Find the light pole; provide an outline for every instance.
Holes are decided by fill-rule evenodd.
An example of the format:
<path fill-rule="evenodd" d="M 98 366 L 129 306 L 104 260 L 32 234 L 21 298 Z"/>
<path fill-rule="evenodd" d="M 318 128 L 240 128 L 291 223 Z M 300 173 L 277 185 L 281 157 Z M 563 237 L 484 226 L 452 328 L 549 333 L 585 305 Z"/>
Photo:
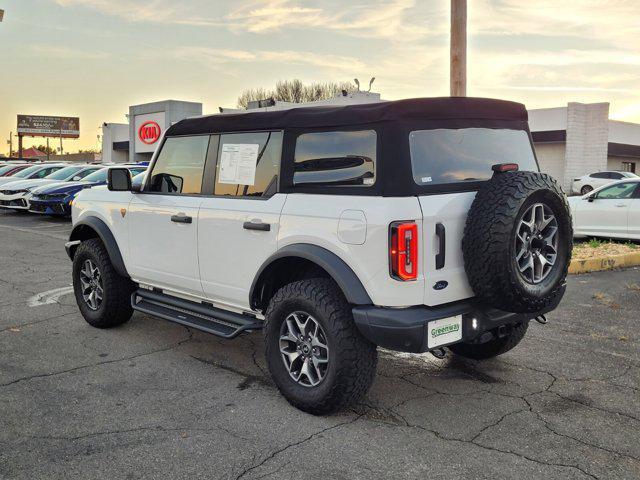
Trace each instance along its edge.
<path fill-rule="evenodd" d="M 450 55 L 450 95 L 463 97 L 466 96 L 466 66 L 467 36 L 466 29 L 467 25 L 467 0 L 451 0 L 451 32 Z"/>

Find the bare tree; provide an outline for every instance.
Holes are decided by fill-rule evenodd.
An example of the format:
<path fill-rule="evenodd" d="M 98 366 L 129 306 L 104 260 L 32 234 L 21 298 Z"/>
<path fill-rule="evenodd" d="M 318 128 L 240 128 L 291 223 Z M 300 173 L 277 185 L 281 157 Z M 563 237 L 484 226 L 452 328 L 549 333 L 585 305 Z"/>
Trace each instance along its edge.
<path fill-rule="evenodd" d="M 247 108 L 249 101 L 261 100 L 271 98 L 278 101 L 283 101 L 296 103 L 300 103 L 328 99 L 337 96 L 344 90 L 351 92 L 355 91 L 356 87 L 350 82 L 342 82 L 312 83 L 308 85 L 303 84 L 299 79 L 278 81 L 274 89 L 266 89 L 262 88 L 250 89 L 243 91 L 237 101 L 238 108 Z"/>

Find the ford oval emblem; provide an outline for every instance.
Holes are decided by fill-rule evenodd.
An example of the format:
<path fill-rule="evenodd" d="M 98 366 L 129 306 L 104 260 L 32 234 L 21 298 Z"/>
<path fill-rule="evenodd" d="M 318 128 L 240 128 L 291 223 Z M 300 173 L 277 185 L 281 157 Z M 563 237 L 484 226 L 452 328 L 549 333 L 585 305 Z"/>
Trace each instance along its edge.
<path fill-rule="evenodd" d="M 441 290 L 445 289 L 448 285 L 448 282 L 444 280 L 442 280 L 437 282 L 436 282 L 433 287 L 434 290 Z"/>

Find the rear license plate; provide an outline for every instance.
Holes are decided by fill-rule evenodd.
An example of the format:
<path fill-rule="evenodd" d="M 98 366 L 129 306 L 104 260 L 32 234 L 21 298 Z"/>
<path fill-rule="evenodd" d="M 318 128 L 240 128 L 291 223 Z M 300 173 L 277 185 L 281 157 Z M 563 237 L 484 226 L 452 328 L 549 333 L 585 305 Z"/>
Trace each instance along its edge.
<path fill-rule="evenodd" d="M 462 339 L 462 315 L 456 315 L 458 316 L 449 317 L 429 322 L 428 325 L 428 349 L 432 349 L 442 345 L 453 343 Z"/>

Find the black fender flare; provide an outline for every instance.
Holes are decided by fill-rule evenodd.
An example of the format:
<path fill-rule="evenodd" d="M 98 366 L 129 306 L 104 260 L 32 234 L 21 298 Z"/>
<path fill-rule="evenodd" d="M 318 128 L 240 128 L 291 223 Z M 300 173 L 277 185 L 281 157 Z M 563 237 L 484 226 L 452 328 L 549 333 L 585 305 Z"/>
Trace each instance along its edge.
<path fill-rule="evenodd" d="M 373 302 L 357 275 L 342 259 L 332 252 L 318 245 L 298 243 L 285 246 L 270 256 L 261 266 L 254 278 L 249 293 L 249 300 L 252 309 L 256 309 L 258 304 L 258 296 L 260 288 L 269 272 L 269 267 L 280 259 L 289 257 L 305 259 L 314 263 L 326 271 L 337 284 L 342 291 L 349 303 L 356 305 L 371 305 Z"/>
<path fill-rule="evenodd" d="M 87 239 L 84 232 L 87 227 L 95 232 L 105 246 L 112 264 L 117 273 L 124 277 L 129 278 L 120 250 L 113 234 L 106 223 L 97 217 L 90 216 L 82 220 L 75 224 L 69 238 L 69 242 L 65 246 L 69 255 L 72 260 L 76 249 L 80 242 Z"/>

